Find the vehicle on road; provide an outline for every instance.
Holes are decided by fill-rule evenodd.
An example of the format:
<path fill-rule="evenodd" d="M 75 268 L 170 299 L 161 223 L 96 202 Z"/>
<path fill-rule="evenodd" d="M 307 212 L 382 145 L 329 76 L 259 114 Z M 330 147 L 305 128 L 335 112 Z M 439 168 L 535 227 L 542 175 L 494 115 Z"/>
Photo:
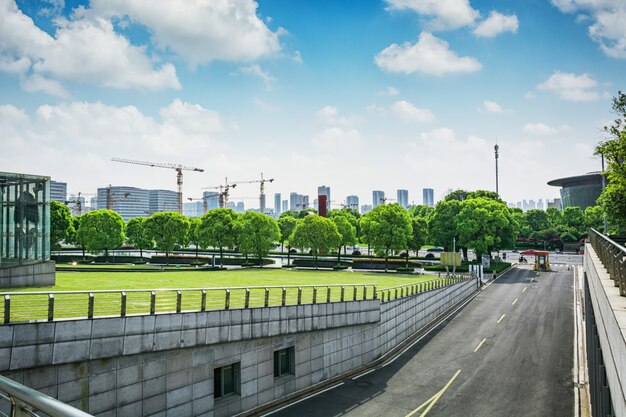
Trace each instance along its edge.
<path fill-rule="evenodd" d="M 535 254 L 535 250 L 531 249 L 527 249 L 529 250 L 522 251 L 521 254 L 524 255 L 533 255 Z"/>
<path fill-rule="evenodd" d="M 443 248 L 439 247 L 435 247 L 427 249 L 427 252 L 443 252 L 444 250 Z"/>

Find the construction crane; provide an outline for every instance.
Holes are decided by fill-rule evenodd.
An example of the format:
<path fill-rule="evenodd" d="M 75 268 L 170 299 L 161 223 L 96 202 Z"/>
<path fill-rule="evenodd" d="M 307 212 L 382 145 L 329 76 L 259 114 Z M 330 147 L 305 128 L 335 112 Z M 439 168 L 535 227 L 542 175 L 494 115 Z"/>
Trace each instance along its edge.
<path fill-rule="evenodd" d="M 209 187 L 203 187 L 202 190 L 219 190 L 219 208 L 225 208 L 228 202 L 229 192 L 231 188 L 235 188 L 238 183 L 233 183 L 229 184 L 226 176 L 224 185 L 221 185 Z"/>
<path fill-rule="evenodd" d="M 114 193 L 112 190 L 112 186 L 110 183 L 107 189 L 107 209 L 109 210 L 113 210 L 114 197 L 121 197 L 126 198 L 131 194 L 130 192 L 122 193 Z"/>
<path fill-rule="evenodd" d="M 178 164 L 168 163 L 158 163 L 134 160 L 119 158 L 112 158 L 111 161 L 118 162 L 139 165 L 162 168 L 174 169 L 177 173 L 178 201 L 178 212 L 182 214 L 183 210 L 182 206 L 183 200 L 182 196 L 183 192 L 183 170 L 200 172 L 204 172 L 204 170 L 200 168 L 189 167 Z"/>
<path fill-rule="evenodd" d="M 381 197 L 380 200 L 382 204 L 386 204 L 387 201 L 398 201 L 394 198 Z"/>
<path fill-rule="evenodd" d="M 272 183 L 274 180 L 273 178 L 269 179 L 265 179 L 262 172 L 260 175 L 260 180 L 240 181 L 236 182 L 239 184 L 248 183 L 260 183 L 260 191 L 259 202 L 260 212 L 264 214 L 265 214 L 265 197 L 264 186 L 266 182 Z"/>
<path fill-rule="evenodd" d="M 66 205 L 73 204 L 74 204 L 75 210 L 77 216 L 81 216 L 82 212 L 82 207 L 81 192 L 78 192 L 77 196 L 73 198 L 72 200 L 70 196 L 70 200 L 66 200 L 65 203 Z"/>

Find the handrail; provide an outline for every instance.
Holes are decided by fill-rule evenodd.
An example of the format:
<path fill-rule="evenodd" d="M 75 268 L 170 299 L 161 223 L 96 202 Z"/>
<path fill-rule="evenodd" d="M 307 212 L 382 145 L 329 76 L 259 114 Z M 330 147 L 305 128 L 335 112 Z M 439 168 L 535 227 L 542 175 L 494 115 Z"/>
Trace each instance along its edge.
<path fill-rule="evenodd" d="M 589 239 L 594 250 L 607 270 L 610 277 L 614 282 L 615 287 L 619 287 L 619 294 L 626 297 L 626 248 L 592 228 L 589 231 Z"/>
<path fill-rule="evenodd" d="M 15 416 L 30 415 L 39 416 L 35 411 L 40 411 L 51 417 L 92 417 L 92 415 L 71 406 L 42 393 L 3 376 L 0 376 L 0 392 L 6 393 L 8 398 L 6 398 L 11 405 L 10 415 Z M 0 399 L 6 396 L 0 395 Z"/>

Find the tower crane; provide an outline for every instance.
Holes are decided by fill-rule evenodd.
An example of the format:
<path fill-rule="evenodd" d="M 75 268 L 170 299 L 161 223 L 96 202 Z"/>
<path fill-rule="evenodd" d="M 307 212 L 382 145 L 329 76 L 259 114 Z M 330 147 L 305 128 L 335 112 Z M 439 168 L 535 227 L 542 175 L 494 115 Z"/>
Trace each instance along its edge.
<path fill-rule="evenodd" d="M 228 202 L 229 192 L 230 188 L 235 188 L 238 183 L 233 183 L 229 184 L 226 176 L 224 185 L 215 186 L 209 187 L 203 187 L 202 190 L 219 190 L 219 208 L 225 208 Z"/>
<path fill-rule="evenodd" d="M 260 183 L 260 191 L 259 202 L 260 212 L 264 214 L 265 214 L 265 197 L 264 186 L 266 182 L 272 183 L 274 180 L 273 178 L 269 179 L 265 179 L 262 172 L 260 175 L 260 180 L 240 181 L 236 182 L 239 184 L 244 183 Z"/>
<path fill-rule="evenodd" d="M 382 197 L 380 199 L 382 204 L 386 204 L 387 201 L 398 201 L 394 198 Z"/>
<path fill-rule="evenodd" d="M 116 197 L 120 196 L 124 198 L 126 198 L 131 194 L 130 192 L 122 193 L 114 193 L 112 190 L 112 186 L 110 183 L 107 189 L 107 209 L 109 210 L 113 210 L 114 197 Z"/>
<path fill-rule="evenodd" d="M 204 169 L 184 166 L 179 164 L 167 163 L 159 163 L 142 161 L 126 159 L 122 158 L 112 158 L 111 161 L 117 162 L 140 165 L 153 167 L 174 169 L 177 173 L 178 199 L 178 212 L 182 214 L 182 206 L 183 198 L 182 200 L 183 188 L 183 170 L 191 171 L 204 172 Z"/>

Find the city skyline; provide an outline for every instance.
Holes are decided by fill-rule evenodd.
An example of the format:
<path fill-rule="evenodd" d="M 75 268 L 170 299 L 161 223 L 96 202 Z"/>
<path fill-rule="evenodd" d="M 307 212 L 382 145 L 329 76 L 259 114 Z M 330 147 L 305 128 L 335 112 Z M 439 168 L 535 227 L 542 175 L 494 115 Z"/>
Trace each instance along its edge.
<path fill-rule="evenodd" d="M 398 188 L 414 193 L 426 186 L 436 190 L 435 200 L 441 199 L 447 189 L 495 190 L 494 143 L 499 145 L 500 196 L 507 202 L 517 202 L 531 195 L 558 198 L 558 191 L 546 184 L 553 179 L 600 170 L 600 160 L 592 156 L 595 145 L 607 136 L 600 129 L 611 121 L 610 100 L 626 83 L 626 37 L 620 23 L 626 14 L 624 1 L 536 0 L 503 4 L 491 1 L 453 0 L 431 8 L 429 0 L 340 2 L 273 1 L 205 2 L 196 1 L 151 3 L 75 0 L 39 2 L 0 0 L 0 137 L 1 144 L 0 165 L 4 171 L 40 174 L 68 183 L 68 193 L 94 194 L 98 185 L 113 184 L 149 189 L 176 189 L 175 173 L 168 170 L 112 163 L 114 157 L 201 167 L 205 172 L 184 172 L 184 199 L 198 196 L 202 187 L 220 186 L 226 178 L 242 181 L 256 180 L 261 172 L 276 181 L 265 190 L 269 195 L 297 190 L 313 197 L 318 184 L 330 184 L 338 202 L 353 193 L 364 199 L 374 188 L 394 197 Z M 256 184 L 238 186 L 232 198 L 258 196 Z M 158 15 L 172 19 L 168 25 Z M 206 25 L 217 20 L 225 25 Z"/>

